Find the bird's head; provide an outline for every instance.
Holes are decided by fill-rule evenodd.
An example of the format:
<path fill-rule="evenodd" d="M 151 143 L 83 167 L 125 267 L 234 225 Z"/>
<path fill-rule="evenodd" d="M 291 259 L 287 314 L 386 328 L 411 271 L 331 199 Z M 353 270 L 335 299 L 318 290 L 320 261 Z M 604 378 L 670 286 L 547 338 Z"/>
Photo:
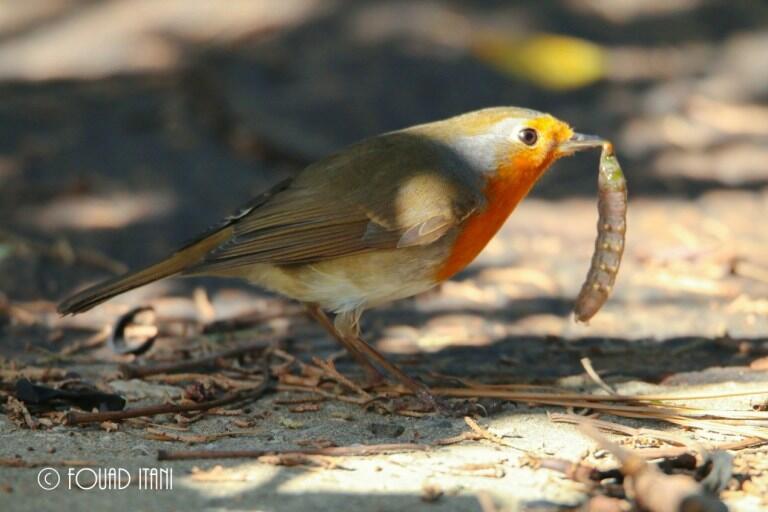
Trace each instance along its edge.
<path fill-rule="evenodd" d="M 477 170 L 491 177 L 515 178 L 535 181 L 557 159 L 585 149 L 600 147 L 604 141 L 598 137 L 575 133 L 568 124 L 546 113 L 514 107 L 495 107 L 464 114 L 434 124 L 441 139 L 449 144 L 460 156 Z"/>

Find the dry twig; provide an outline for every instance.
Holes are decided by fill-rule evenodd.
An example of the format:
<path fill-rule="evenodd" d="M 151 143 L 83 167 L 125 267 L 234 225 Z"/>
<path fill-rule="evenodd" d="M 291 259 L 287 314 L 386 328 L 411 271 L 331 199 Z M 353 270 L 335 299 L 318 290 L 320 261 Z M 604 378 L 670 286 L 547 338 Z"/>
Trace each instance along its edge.
<path fill-rule="evenodd" d="M 619 395 L 611 386 L 604 382 L 597 372 L 595 371 L 589 358 L 585 357 L 580 360 L 580 361 L 588 376 L 600 387 L 611 395 Z"/>
<path fill-rule="evenodd" d="M 253 436 L 264 433 L 263 431 L 257 430 L 230 431 L 210 434 L 191 434 L 171 432 L 156 428 L 146 428 L 144 437 L 148 439 L 167 441 L 176 441 L 191 444 L 212 442 L 218 439 L 230 437 Z"/>
<path fill-rule="evenodd" d="M 500 437 L 490 432 L 479 425 L 475 420 L 468 416 L 464 417 L 465 422 L 476 435 L 480 438 L 485 439 L 494 443 L 502 446 L 515 448 Z"/>
<path fill-rule="evenodd" d="M 360 445 L 299 450 L 285 450 L 281 451 L 271 450 L 204 450 L 170 451 L 162 450 L 158 451 L 158 460 L 220 459 L 227 458 L 258 458 L 270 455 L 286 456 L 290 455 L 303 456 L 322 456 L 333 457 L 378 455 L 391 453 L 428 450 L 430 446 L 411 443 L 401 443 L 399 444 Z"/>

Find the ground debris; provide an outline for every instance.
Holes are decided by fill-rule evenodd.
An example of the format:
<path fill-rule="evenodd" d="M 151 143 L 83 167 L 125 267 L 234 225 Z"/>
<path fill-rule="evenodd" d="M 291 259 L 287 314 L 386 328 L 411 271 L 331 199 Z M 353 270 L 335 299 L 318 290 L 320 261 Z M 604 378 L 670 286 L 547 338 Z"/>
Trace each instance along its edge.
<path fill-rule="evenodd" d="M 118 411 L 123 409 L 126 403 L 125 399 L 118 395 L 111 393 L 106 393 L 96 390 L 92 386 L 79 382 L 69 382 L 66 388 L 55 388 L 31 383 L 28 379 L 20 379 L 15 386 L 15 393 L 17 398 L 25 403 L 39 407 L 54 407 L 60 403 L 72 404 L 84 409 L 96 409 L 108 411 Z"/>
<path fill-rule="evenodd" d="M 25 427 L 31 430 L 36 430 L 38 427 L 38 422 L 33 418 L 23 402 L 12 396 L 8 396 L 6 402 L 6 412 L 9 418 L 19 427 Z"/>
<path fill-rule="evenodd" d="M 690 510 L 705 512 L 726 512 L 727 508 L 722 501 L 713 494 L 707 492 L 705 488 L 690 475 L 682 473 L 666 474 L 656 465 L 649 464 L 642 458 L 610 441 L 591 426 L 584 424 L 580 427 L 584 432 L 597 441 L 600 446 L 610 452 L 622 464 L 619 468 L 623 481 L 623 486 L 627 499 L 632 501 L 651 512 L 676 512 Z"/>
<path fill-rule="evenodd" d="M 321 406 L 317 403 L 305 403 L 301 404 L 289 407 L 289 411 L 293 413 L 297 413 L 316 412 L 320 410 Z"/>
<path fill-rule="evenodd" d="M 44 368 L 29 366 L 17 368 L 10 367 L 8 368 L 0 368 L 0 381 L 7 382 L 15 382 L 21 379 L 27 379 L 31 381 L 36 381 L 40 382 L 61 380 L 70 376 L 66 370 L 59 368 Z"/>

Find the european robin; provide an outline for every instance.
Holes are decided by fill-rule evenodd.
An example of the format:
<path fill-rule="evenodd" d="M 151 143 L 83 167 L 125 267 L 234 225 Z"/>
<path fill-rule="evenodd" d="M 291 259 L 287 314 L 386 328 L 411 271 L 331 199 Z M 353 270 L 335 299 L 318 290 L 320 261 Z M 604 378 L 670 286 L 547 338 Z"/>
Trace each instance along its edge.
<path fill-rule="evenodd" d="M 603 144 L 600 138 L 575 133 L 568 124 L 542 112 L 514 107 L 489 108 L 376 136 L 358 143 L 308 166 L 302 172 L 259 196 L 215 227 L 158 263 L 88 288 L 62 302 L 58 310 L 63 314 L 81 313 L 119 294 L 157 280 L 174 275 L 205 275 L 237 277 L 306 304 L 310 314 L 332 334 L 367 371 L 370 377 L 382 377 L 375 365 L 383 368 L 431 406 L 435 403 L 427 388 L 404 373 L 360 338 L 359 320 L 366 309 L 428 290 L 462 270 L 477 256 L 540 177 L 558 158 Z M 335 314 L 334 322 L 327 318 L 326 310 Z"/>

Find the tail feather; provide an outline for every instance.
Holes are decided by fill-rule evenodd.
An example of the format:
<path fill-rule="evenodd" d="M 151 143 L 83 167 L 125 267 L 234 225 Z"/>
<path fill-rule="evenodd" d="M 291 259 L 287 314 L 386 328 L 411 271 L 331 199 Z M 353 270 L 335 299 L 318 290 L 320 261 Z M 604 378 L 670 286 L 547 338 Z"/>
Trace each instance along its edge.
<path fill-rule="evenodd" d="M 58 312 L 63 315 L 80 313 L 88 310 L 118 295 L 152 282 L 181 273 L 189 267 L 197 263 L 211 250 L 222 243 L 231 236 L 232 230 L 228 227 L 212 234 L 190 245 L 185 247 L 166 259 L 143 269 L 110 279 L 79 292 L 60 303 L 58 307 Z"/>

